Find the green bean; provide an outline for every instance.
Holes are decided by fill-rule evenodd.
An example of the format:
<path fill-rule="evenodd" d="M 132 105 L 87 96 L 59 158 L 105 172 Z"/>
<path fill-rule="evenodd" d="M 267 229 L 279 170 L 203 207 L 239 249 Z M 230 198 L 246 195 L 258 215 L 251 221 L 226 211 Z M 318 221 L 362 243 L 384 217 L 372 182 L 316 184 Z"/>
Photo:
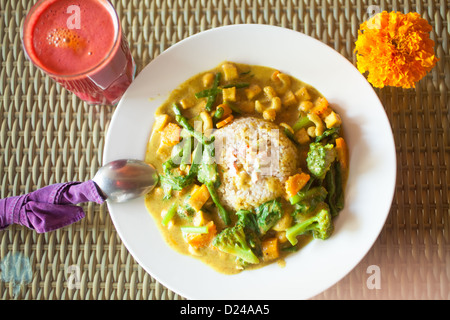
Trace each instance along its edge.
<path fill-rule="evenodd" d="M 162 220 L 162 224 L 165 226 L 167 226 L 170 220 L 173 218 L 177 211 L 178 207 L 177 202 L 173 203 L 167 212 L 164 216 Z"/>
<path fill-rule="evenodd" d="M 206 112 L 207 111 L 211 111 L 213 105 L 216 99 L 218 94 L 222 92 L 222 88 L 218 88 L 220 81 L 221 77 L 221 73 L 220 72 L 215 75 L 215 77 L 212 88 L 200 91 L 200 92 L 195 93 L 195 97 L 198 99 L 203 98 L 207 98 L 207 103 L 205 107 Z"/>
<path fill-rule="evenodd" d="M 224 109 L 222 107 L 218 107 L 215 112 L 214 117 L 214 119 L 218 120 L 221 119 L 224 113 Z"/>
<path fill-rule="evenodd" d="M 213 84 L 212 93 L 208 96 L 207 101 L 205 108 L 206 111 L 211 111 L 213 105 L 216 99 L 217 95 L 220 91 L 217 90 L 221 78 L 221 74 L 220 72 L 215 75 L 215 79 Z"/>
<path fill-rule="evenodd" d="M 235 112 L 241 114 L 242 112 L 234 103 L 229 101 L 225 101 L 225 105 L 226 103 L 234 113 Z"/>
<path fill-rule="evenodd" d="M 188 119 L 181 114 L 180 106 L 176 102 L 173 106 L 173 112 L 174 110 L 176 120 L 184 129 L 201 143 L 206 144 L 210 143 L 208 142 L 203 134 L 195 130 L 192 126 L 188 121 Z"/>
<path fill-rule="evenodd" d="M 197 99 L 204 98 L 208 97 L 212 95 L 216 95 L 223 91 L 222 90 L 218 88 L 214 89 L 206 89 L 199 92 L 195 93 L 195 96 Z"/>
<path fill-rule="evenodd" d="M 223 85 L 222 88 L 229 88 L 236 87 L 237 89 L 241 88 L 245 88 L 250 86 L 250 84 L 248 83 L 234 83 L 236 84 L 231 84 Z"/>
<path fill-rule="evenodd" d="M 204 234 L 208 233 L 208 227 L 206 226 L 185 226 L 180 228 L 183 233 L 191 233 Z"/>
<path fill-rule="evenodd" d="M 309 126 L 313 124 L 313 122 L 311 122 L 307 116 L 301 116 L 294 125 L 293 127 L 292 127 L 295 132 L 301 129 Z"/>
<path fill-rule="evenodd" d="M 284 132 L 289 139 L 295 144 L 297 145 L 298 143 L 296 140 L 295 136 L 294 135 L 289 129 L 285 128 L 284 131 Z"/>

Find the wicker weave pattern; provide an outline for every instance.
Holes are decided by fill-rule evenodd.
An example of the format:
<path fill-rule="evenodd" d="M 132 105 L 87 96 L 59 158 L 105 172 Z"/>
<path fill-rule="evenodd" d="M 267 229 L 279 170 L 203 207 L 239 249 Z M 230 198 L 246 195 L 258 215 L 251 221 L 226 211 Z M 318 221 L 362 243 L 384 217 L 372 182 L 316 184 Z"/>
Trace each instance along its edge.
<path fill-rule="evenodd" d="M 388 220 L 380 236 L 369 253 L 350 274 L 315 299 L 450 299 L 449 176 L 447 168 L 450 164 L 449 124 L 450 60 L 448 43 L 450 30 L 450 3 L 446 0 L 435 1 L 415 0 L 394 1 L 330 0 L 134 0 L 112 1 L 118 12 L 139 70 L 173 44 L 197 32 L 224 25 L 242 23 L 261 23 L 281 26 L 303 32 L 324 42 L 354 62 L 353 50 L 359 24 L 369 16 L 368 8 L 418 12 L 432 24 L 437 56 L 441 59 L 433 71 L 412 90 L 388 88 L 377 91 L 391 122 L 397 147 L 398 165 L 396 193 Z M 0 39 L 1 43 L 0 100 L 0 197 L 22 194 L 52 183 L 90 179 L 101 164 L 105 136 L 114 108 L 102 106 L 88 106 L 50 80 L 28 62 L 21 47 L 20 28 L 32 2 L 15 0 L 0 0 Z M 19 253 L 31 261 L 33 279 L 16 292 L 12 283 L 0 281 L 0 298 L 6 299 L 183 299 L 156 281 L 137 264 L 125 248 L 112 225 L 106 205 L 85 204 L 86 219 L 64 229 L 40 235 L 21 227 L 12 227 L 0 233 L 0 261 L 12 253 Z M 381 288 L 372 290 L 367 284 L 371 266 L 379 267 L 381 274 Z M 74 275 L 80 287 L 70 289 Z"/>

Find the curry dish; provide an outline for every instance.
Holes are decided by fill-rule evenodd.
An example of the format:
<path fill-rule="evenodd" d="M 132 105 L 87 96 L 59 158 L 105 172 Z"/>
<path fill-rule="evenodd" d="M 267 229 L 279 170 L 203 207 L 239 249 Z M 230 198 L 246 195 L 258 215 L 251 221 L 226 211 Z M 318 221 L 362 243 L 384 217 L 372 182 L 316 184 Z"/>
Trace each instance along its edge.
<path fill-rule="evenodd" d="M 333 234 L 334 219 L 344 207 L 344 189 L 349 167 L 347 146 L 343 136 L 341 117 L 317 90 L 286 73 L 269 67 L 223 62 L 215 68 L 192 77 L 172 92 L 166 102 L 157 109 L 151 136 L 147 147 L 146 160 L 157 168 L 160 178 L 158 186 L 146 196 L 146 206 L 158 225 L 167 243 L 178 252 L 198 258 L 221 273 L 230 274 L 261 267 L 274 262 L 284 266 L 285 257 L 299 250 L 313 239 L 326 240 Z"/>

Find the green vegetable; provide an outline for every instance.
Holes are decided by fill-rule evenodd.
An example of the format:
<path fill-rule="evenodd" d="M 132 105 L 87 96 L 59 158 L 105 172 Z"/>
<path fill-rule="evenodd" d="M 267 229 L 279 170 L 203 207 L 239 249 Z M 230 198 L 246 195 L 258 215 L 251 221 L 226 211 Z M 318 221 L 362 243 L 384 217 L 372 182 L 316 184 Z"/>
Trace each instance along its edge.
<path fill-rule="evenodd" d="M 229 101 L 225 101 L 224 103 L 228 105 L 232 111 L 238 113 L 238 114 L 242 114 L 242 112 L 234 103 Z"/>
<path fill-rule="evenodd" d="M 195 131 L 186 118 L 182 115 L 178 105 L 174 104 L 173 109 L 176 116 L 176 121 L 200 143 L 194 151 L 194 160 L 191 169 L 196 176 L 199 182 L 206 185 L 213 201 L 217 207 L 220 215 L 223 221 L 228 226 L 231 222 L 228 212 L 221 203 L 216 190 L 220 181 L 217 167 L 214 156 L 215 151 L 214 146 L 214 136 L 209 139 L 199 132 Z M 203 148 L 203 153 L 201 156 L 200 154 Z"/>
<path fill-rule="evenodd" d="M 162 224 L 165 226 L 167 226 L 170 220 L 174 217 L 177 212 L 178 207 L 177 203 L 173 203 L 167 212 L 164 216 L 162 220 Z"/>
<path fill-rule="evenodd" d="M 294 135 L 291 131 L 286 128 L 284 128 L 284 132 L 287 137 L 295 144 L 297 145 L 299 144 L 296 139 Z"/>
<path fill-rule="evenodd" d="M 315 138 L 315 142 L 319 142 L 329 137 L 333 140 L 337 138 L 339 136 L 340 128 L 342 127 L 334 127 L 324 131 L 323 134 Z"/>
<path fill-rule="evenodd" d="M 178 176 L 174 174 L 169 170 L 165 170 L 163 175 L 159 175 L 161 185 L 164 191 L 165 196 L 163 197 L 166 199 L 170 199 L 172 190 L 181 190 L 186 187 L 193 183 L 195 179 L 195 174 L 194 170 L 190 170 L 188 174 L 184 176 Z M 171 162 L 171 160 L 167 160 Z"/>
<path fill-rule="evenodd" d="M 191 152 L 190 150 L 191 146 L 188 142 L 181 147 L 181 142 L 174 147 L 173 157 L 163 163 L 163 174 L 159 175 L 161 187 L 163 188 L 164 192 L 164 199 L 169 199 L 173 190 L 181 190 L 194 182 L 196 175 L 196 171 L 197 167 L 193 166 L 192 165 L 187 175 L 179 175 L 175 174 L 172 170 L 179 167 L 181 163 L 189 161 L 185 155 L 186 153 L 190 157 Z M 190 148 L 186 148 L 187 145 Z"/>
<path fill-rule="evenodd" d="M 250 229 L 244 228 L 244 232 L 246 237 L 247 243 L 250 248 L 254 254 L 258 257 L 262 257 L 262 247 L 261 240 L 256 232 Z"/>
<path fill-rule="evenodd" d="M 183 116 L 181 112 L 180 107 L 177 102 L 173 105 L 173 109 L 175 116 L 176 121 L 192 136 L 197 139 L 200 143 L 204 144 L 208 144 L 210 142 L 209 139 L 199 132 L 195 131 L 191 124 L 189 123 L 187 118 Z"/>
<path fill-rule="evenodd" d="M 206 111 L 211 111 L 213 105 L 216 100 L 217 96 L 221 91 L 221 90 L 218 86 L 220 82 L 221 77 L 221 73 L 220 72 L 215 75 L 214 83 L 211 89 L 204 90 L 197 93 L 195 95 L 197 99 L 202 98 L 207 98 L 207 102 L 205 108 Z"/>
<path fill-rule="evenodd" d="M 336 158 L 336 153 L 333 145 L 331 144 L 324 145 L 315 142 L 310 144 L 310 149 L 307 156 L 306 160 L 308 169 L 314 176 L 320 179 L 324 178 L 332 163 Z"/>
<path fill-rule="evenodd" d="M 219 121 L 222 117 L 224 113 L 224 109 L 222 107 L 218 107 L 215 112 L 213 117 L 215 121 Z"/>
<path fill-rule="evenodd" d="M 319 201 L 323 201 L 327 195 L 327 190 L 322 186 L 317 186 L 319 187 L 315 187 L 308 190 L 301 190 L 294 196 L 289 199 L 291 204 L 293 205 L 313 199 L 322 199 Z"/>
<path fill-rule="evenodd" d="M 184 226 L 180 228 L 183 233 L 191 233 L 204 234 L 208 233 L 208 227 L 206 226 Z"/>
<path fill-rule="evenodd" d="M 219 214 L 226 225 L 230 225 L 231 221 L 228 213 L 221 203 L 218 195 L 216 189 L 220 183 L 218 171 L 213 154 L 214 150 L 214 144 L 210 144 L 205 146 L 201 163 L 198 170 L 197 177 L 198 181 L 206 185 L 213 201 L 219 210 Z"/>
<path fill-rule="evenodd" d="M 249 87 L 250 85 L 251 84 L 244 82 L 246 83 L 239 83 L 223 85 L 222 88 L 229 88 L 236 87 L 237 89 Z"/>
<path fill-rule="evenodd" d="M 262 251 L 261 240 L 259 236 L 259 228 L 257 223 L 256 216 L 252 211 L 246 210 L 239 210 L 236 214 L 238 218 L 236 224 L 242 225 L 244 228 L 244 232 L 246 236 L 247 243 L 256 256 L 261 257 L 262 255 Z"/>
<path fill-rule="evenodd" d="M 180 166 L 185 166 L 191 163 L 191 155 L 194 143 L 193 138 L 189 135 L 185 137 L 175 146 L 181 145 L 181 156 L 179 160 Z M 186 131 L 182 129 L 182 135 L 186 135 Z"/>
<path fill-rule="evenodd" d="M 259 233 L 259 228 L 257 223 L 256 216 L 252 211 L 242 209 L 236 212 L 236 217 L 237 215 L 238 219 L 237 223 L 241 224 L 246 228 Z"/>
<path fill-rule="evenodd" d="M 199 92 L 195 93 L 195 97 L 198 99 L 202 98 L 206 98 L 213 95 L 216 95 L 222 92 L 222 89 L 218 88 L 214 88 L 216 89 L 206 89 Z"/>
<path fill-rule="evenodd" d="M 343 181 L 342 174 L 339 162 L 334 162 L 330 169 L 327 173 L 325 179 L 326 186 L 328 191 L 328 195 L 326 199 L 327 204 L 329 205 L 332 216 L 337 216 L 344 206 L 344 198 Z"/>
<path fill-rule="evenodd" d="M 217 235 L 213 241 L 213 246 L 214 246 L 223 252 L 231 254 L 239 258 L 248 263 L 255 264 L 259 264 L 259 259 L 253 252 L 247 242 L 246 234 L 245 233 L 243 224 L 237 224 L 233 227 L 229 227 L 223 230 Z"/>
<path fill-rule="evenodd" d="M 322 195 L 300 202 L 295 205 L 295 210 L 293 214 L 296 217 L 303 217 L 309 214 L 315 210 L 316 210 L 317 206 L 323 203 L 326 198 L 326 193 L 324 196 L 322 193 Z"/>
<path fill-rule="evenodd" d="M 261 234 L 264 234 L 278 222 L 282 215 L 282 206 L 280 202 L 274 199 L 266 202 L 259 206 L 256 210 L 256 219 L 259 230 Z"/>
<path fill-rule="evenodd" d="M 317 209 L 315 214 L 308 218 L 303 221 L 296 224 L 286 230 L 286 237 L 292 245 L 296 245 L 298 241 L 296 236 L 302 235 L 308 233 L 312 233 L 314 238 L 324 240 L 330 237 L 334 229 L 332 221 L 332 217 L 326 204 L 322 202 L 322 205 Z"/>
<path fill-rule="evenodd" d="M 176 212 L 177 216 L 189 221 L 192 221 L 193 216 L 195 215 L 195 210 L 186 202 L 188 201 L 184 201 L 184 203 L 179 205 L 177 210 Z M 187 198 L 191 197 L 190 196 L 190 195 L 186 197 Z"/>
<path fill-rule="evenodd" d="M 296 123 L 292 126 L 292 129 L 296 132 L 301 129 L 304 128 L 308 127 L 314 124 L 315 123 L 311 122 L 307 116 L 300 116 Z"/>

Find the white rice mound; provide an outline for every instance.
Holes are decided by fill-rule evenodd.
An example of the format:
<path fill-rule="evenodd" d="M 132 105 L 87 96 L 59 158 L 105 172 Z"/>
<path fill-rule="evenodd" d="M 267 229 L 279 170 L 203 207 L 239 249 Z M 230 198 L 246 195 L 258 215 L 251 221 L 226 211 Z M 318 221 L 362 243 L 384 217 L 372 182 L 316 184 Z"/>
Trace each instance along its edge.
<path fill-rule="evenodd" d="M 224 205 L 234 210 L 254 208 L 267 201 L 283 196 L 285 191 L 284 184 L 288 177 L 298 172 L 299 158 L 298 150 L 294 144 L 285 134 L 283 128 L 271 122 L 251 117 L 237 119 L 232 123 L 214 132 L 216 147 L 216 159 L 219 169 L 221 184 L 217 191 Z"/>

